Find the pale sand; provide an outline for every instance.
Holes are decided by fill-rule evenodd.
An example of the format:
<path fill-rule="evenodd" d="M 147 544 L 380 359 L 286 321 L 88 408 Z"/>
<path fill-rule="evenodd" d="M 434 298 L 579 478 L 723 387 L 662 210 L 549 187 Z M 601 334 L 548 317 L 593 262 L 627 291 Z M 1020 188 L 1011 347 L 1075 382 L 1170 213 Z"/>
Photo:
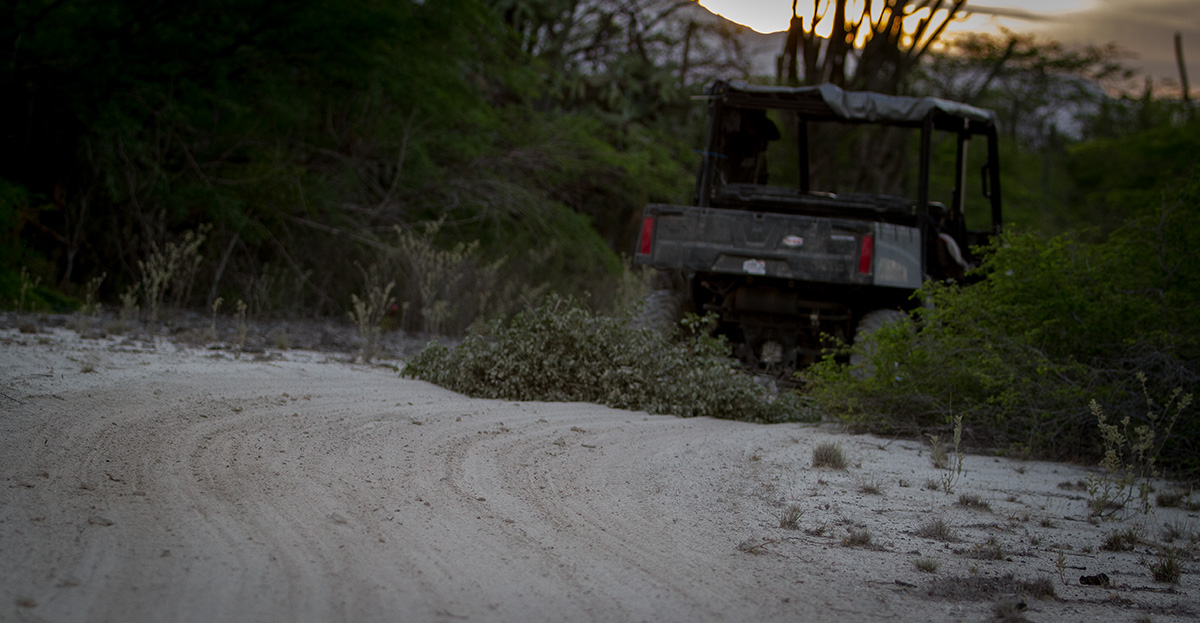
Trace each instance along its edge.
<path fill-rule="evenodd" d="M 655 416 L 592 405 L 477 400 L 398 375 L 391 368 L 344 363 L 345 355 L 289 350 L 256 357 L 179 346 L 165 340 L 87 339 L 61 327 L 33 334 L 0 332 L 0 621 L 649 621 L 984 621 L 1000 600 L 1024 601 L 1031 621 L 1195 620 L 1200 611 L 1196 563 L 1186 556 L 1180 585 L 1155 583 L 1144 563 L 1157 557 L 1148 543 L 1119 554 L 1100 550 L 1106 534 L 1138 524 L 1156 542 L 1167 522 L 1197 533 L 1197 513 L 1164 508 L 1120 522 L 1087 523 L 1086 493 L 1059 485 L 1083 480 L 1089 472 L 1077 466 L 970 455 L 951 495 L 923 487 L 947 474 L 932 467 L 927 442 L 844 434 L 834 426 L 774 425 Z M 1004 587 L 997 593 L 968 586 L 1011 573 L 1021 580 L 1051 579 L 1059 599 L 1032 599 Z M 831 440 L 842 445 L 852 464 L 846 471 L 812 468 L 812 448 Z M 961 540 L 949 544 L 913 534 L 940 516 Z M 791 502 L 803 509 L 798 531 L 779 528 L 779 513 Z M 845 547 L 850 528 L 870 531 L 874 547 Z M 1113 587 L 1080 586 L 1079 576 L 1104 572 Z M 990 511 L 955 505 L 961 492 L 980 496 Z M 933 575 L 914 568 L 918 556 L 940 563 Z M 1065 557 L 1064 584 L 1055 565 L 1061 550 Z"/>

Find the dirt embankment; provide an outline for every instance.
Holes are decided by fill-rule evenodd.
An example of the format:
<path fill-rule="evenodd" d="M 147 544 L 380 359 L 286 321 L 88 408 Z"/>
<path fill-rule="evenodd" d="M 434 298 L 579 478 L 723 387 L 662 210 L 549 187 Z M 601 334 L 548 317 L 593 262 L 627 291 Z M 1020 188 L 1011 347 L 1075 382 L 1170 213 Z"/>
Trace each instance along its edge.
<path fill-rule="evenodd" d="M 1196 537 L 1197 513 L 1168 508 L 1121 523 L 1088 524 L 1080 468 L 969 455 L 953 496 L 930 488 L 947 474 L 931 466 L 926 443 L 841 434 L 833 428 L 796 425 L 762 426 L 702 418 L 687 420 L 580 404 L 522 403 L 469 399 L 419 381 L 401 379 L 387 367 L 348 364 L 343 356 L 292 350 L 245 355 L 179 346 L 166 340 L 84 339 L 64 328 L 29 334 L 7 328 L 0 340 L 0 621 L 741 621 L 986 620 L 998 603 L 1009 602 L 1017 615 L 1036 621 L 1191 620 L 1200 612 L 1195 564 L 1186 553 L 1178 586 L 1154 582 L 1145 563 L 1155 563 L 1164 524 Z M 852 463 L 847 470 L 812 469 L 812 449 L 825 442 L 838 442 Z M 1146 538 L 1125 552 L 1102 551 L 1107 535 L 1133 526 Z M 796 529 L 780 528 L 780 514 L 793 503 L 800 511 Z M 1106 573 L 1111 586 L 1080 586 L 1079 576 Z M 950 534 L 919 536 L 933 519 L 942 519 Z M 977 496 L 987 507 L 957 504 L 961 492 Z M 917 569 L 916 559 L 932 560 L 933 573 Z M 1058 599 L 1036 597 L 1049 584 Z M 849 547 L 852 532 L 870 542 Z"/>

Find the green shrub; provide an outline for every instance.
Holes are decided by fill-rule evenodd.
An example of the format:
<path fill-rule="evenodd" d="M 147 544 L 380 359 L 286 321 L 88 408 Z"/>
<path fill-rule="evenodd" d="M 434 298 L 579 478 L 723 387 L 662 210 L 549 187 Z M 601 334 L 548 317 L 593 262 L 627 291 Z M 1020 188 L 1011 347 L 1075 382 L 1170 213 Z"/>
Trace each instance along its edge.
<path fill-rule="evenodd" d="M 779 422 L 799 419 L 801 410 L 794 394 L 775 396 L 736 367 L 723 340 L 708 337 L 694 318 L 692 323 L 693 335 L 673 342 L 647 329 L 634 328 L 625 319 L 595 315 L 567 299 L 551 295 L 539 306 L 475 329 L 455 348 L 432 343 L 405 364 L 402 375 L 422 379 L 474 397 L 519 400 L 594 402 L 617 408 L 688 417 L 701 416 L 760 422 Z"/>
<path fill-rule="evenodd" d="M 1104 455 L 1100 463 L 1103 473 L 1089 475 L 1086 480 L 1090 508 L 1093 515 L 1106 516 L 1125 509 L 1132 503 L 1136 503 L 1136 510 L 1147 514 L 1150 510 L 1151 479 L 1162 475 L 1158 466 L 1159 456 L 1181 414 L 1187 411 L 1192 401 L 1192 394 L 1185 394 L 1177 387 L 1164 403 L 1157 402 L 1145 391 L 1146 377 L 1139 372 L 1137 376 L 1143 386 L 1146 408 L 1140 422 L 1134 424 L 1128 415 L 1118 422 L 1110 422 L 1101 406 L 1095 400 L 1089 405 L 1096 417 L 1104 449 Z"/>
<path fill-rule="evenodd" d="M 868 345 L 853 346 L 869 360 L 862 369 L 853 369 L 833 354 L 803 374 L 815 405 L 860 429 L 883 433 L 922 434 L 950 432 L 956 415 L 963 418 L 963 441 L 1029 455 L 1057 458 L 1099 458 L 1103 451 L 1098 426 L 1088 404 L 1096 399 L 1115 422 L 1128 416 L 1134 427 L 1146 423 L 1145 403 L 1137 372 L 1146 374 L 1149 395 L 1168 396 L 1177 388 L 1192 394 L 1200 379 L 1200 223 L 1200 175 L 1194 175 L 1163 195 L 1157 211 L 1129 221 L 1103 240 L 1093 240 L 1090 233 L 1070 233 L 1050 238 L 1029 234 L 1004 234 L 989 247 L 971 286 L 929 283 L 916 295 L 924 304 L 905 322 L 893 323 L 872 334 Z M 1162 447 L 1162 466 L 1181 472 L 1200 469 L 1192 439 L 1200 438 L 1200 420 L 1184 417 Z"/>
<path fill-rule="evenodd" d="M 37 233 L 29 234 L 34 227 L 25 227 L 31 222 L 36 222 L 38 213 L 46 209 L 44 200 L 24 187 L 0 176 L 0 307 L 20 311 L 66 311 L 74 306 L 75 302 L 50 286 L 54 281 L 55 268 L 50 262 L 29 247 L 29 239 L 35 237 Z"/>

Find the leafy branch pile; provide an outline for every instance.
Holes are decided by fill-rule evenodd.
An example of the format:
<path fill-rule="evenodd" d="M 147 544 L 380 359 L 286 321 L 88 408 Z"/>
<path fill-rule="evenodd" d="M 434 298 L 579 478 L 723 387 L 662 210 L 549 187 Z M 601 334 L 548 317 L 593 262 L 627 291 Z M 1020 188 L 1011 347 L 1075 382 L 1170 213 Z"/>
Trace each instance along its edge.
<path fill-rule="evenodd" d="M 1162 197 L 1156 209 L 1146 211 L 1101 239 L 1084 232 L 1048 237 L 1031 234 L 1009 234 L 992 245 L 975 277 L 981 281 L 966 287 L 931 283 L 916 295 L 925 303 L 904 321 L 884 327 L 855 348 L 869 361 L 864 369 L 852 369 L 831 356 L 806 373 L 815 403 L 859 428 L 876 432 L 913 434 L 948 430 L 954 417 L 962 415 L 965 438 L 977 445 L 1006 449 L 1017 454 L 1061 458 L 1098 458 L 1102 439 L 1090 402 L 1095 399 L 1115 421 L 1128 417 L 1134 427 L 1149 423 L 1139 372 L 1145 375 L 1149 396 L 1171 397 L 1177 388 L 1193 394 L 1200 381 L 1200 187 L 1200 176 L 1194 173 Z M 1188 472 L 1200 469 L 1196 440 L 1200 439 L 1200 420 L 1185 413 L 1169 439 L 1162 440 L 1162 466 Z"/>
<path fill-rule="evenodd" d="M 760 422 L 780 422 L 800 419 L 800 406 L 794 395 L 771 396 L 767 390 L 734 366 L 725 343 L 701 330 L 703 322 L 697 318 L 688 323 L 694 334 L 675 343 L 651 330 L 634 326 L 624 319 L 594 314 L 566 299 L 551 295 L 540 305 L 506 319 L 500 319 L 471 334 L 455 349 L 432 343 L 405 365 L 403 375 L 420 378 L 473 397 L 521 400 L 594 402 L 613 407 L 689 417 L 702 416 Z"/>

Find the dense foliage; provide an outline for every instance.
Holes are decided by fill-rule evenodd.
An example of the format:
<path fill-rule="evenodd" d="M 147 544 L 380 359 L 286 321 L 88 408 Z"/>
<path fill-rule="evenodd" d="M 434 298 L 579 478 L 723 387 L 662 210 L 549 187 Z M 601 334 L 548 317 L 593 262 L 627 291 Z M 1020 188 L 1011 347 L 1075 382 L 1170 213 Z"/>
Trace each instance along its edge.
<path fill-rule="evenodd" d="M 217 298 L 247 300 L 253 314 L 342 314 L 372 268 L 392 261 L 395 227 L 421 233 L 424 223 L 439 221 L 437 248 L 475 243 L 475 266 L 498 266 L 514 287 L 509 298 L 492 297 L 492 312 L 519 306 L 521 292 L 549 289 L 596 296 L 622 273 L 619 252 L 629 248 L 639 207 L 650 200 L 680 200 L 688 191 L 691 154 L 676 136 L 692 84 L 656 78 L 657 92 L 628 90 L 638 76 L 672 76 L 675 69 L 654 55 L 635 65 L 622 62 L 625 31 L 604 30 L 595 50 L 571 49 L 596 61 L 615 82 L 597 106 L 575 62 L 548 62 L 553 50 L 544 43 L 526 49 L 512 21 L 529 17 L 526 4 L 464 0 L 413 2 L 303 0 L 285 3 L 208 0 L 184 3 L 18 1 L 2 10 L 0 38 L 10 43 L 0 68 L 0 233 L 7 243 L 0 261 L 0 293 L 10 305 L 45 306 L 53 289 L 83 298 L 89 281 L 109 303 L 124 296 L 147 308 L 145 265 L 190 233 L 206 232 L 191 284 L 175 288 L 170 305 L 210 307 Z M 439 302 L 413 299 L 405 327 L 416 330 L 428 324 L 419 312 Z M 703 82 L 706 58 L 694 52 L 689 75 Z M 648 31 L 638 36 L 661 47 L 672 43 Z M 548 1 L 546 20 L 566 20 Z M 419 289 L 398 284 L 397 291 L 413 295 Z M 465 327 L 469 317 L 446 328 Z"/>
<path fill-rule="evenodd" d="M 1193 394 L 1200 384 L 1200 175 L 1194 172 L 1109 235 L 1098 239 L 1086 232 L 1047 236 L 1029 233 L 1007 234 L 993 244 L 976 276 L 979 281 L 967 287 L 930 283 L 917 295 L 924 303 L 908 320 L 885 327 L 854 348 L 868 357 L 870 374 L 841 364 L 832 356 L 806 373 L 814 400 L 831 413 L 867 430 L 912 434 L 949 429 L 953 416 L 962 415 L 966 438 L 973 443 L 1037 456 L 1094 457 L 1100 450 L 1096 419 L 1088 407 L 1093 398 L 1118 419 L 1129 416 L 1133 426 L 1147 425 L 1147 405 L 1136 375 L 1146 374 L 1149 397 L 1163 403 L 1176 387 Z M 1188 412 L 1163 448 L 1164 458 L 1174 470 L 1198 469 L 1196 440 L 1200 438 L 1200 420 Z"/>
<path fill-rule="evenodd" d="M 793 394 L 772 397 L 768 390 L 738 368 L 730 358 L 724 341 L 708 336 L 699 318 L 689 324 L 698 332 L 675 342 L 652 330 L 635 326 L 620 317 L 594 314 L 567 300 L 552 296 L 540 305 L 505 319 L 496 319 L 452 348 L 433 343 L 406 364 L 402 374 L 426 380 L 470 396 L 514 400 L 587 401 L 620 408 L 691 417 L 704 416 L 759 422 L 791 421 L 800 418 L 800 403 Z"/>

